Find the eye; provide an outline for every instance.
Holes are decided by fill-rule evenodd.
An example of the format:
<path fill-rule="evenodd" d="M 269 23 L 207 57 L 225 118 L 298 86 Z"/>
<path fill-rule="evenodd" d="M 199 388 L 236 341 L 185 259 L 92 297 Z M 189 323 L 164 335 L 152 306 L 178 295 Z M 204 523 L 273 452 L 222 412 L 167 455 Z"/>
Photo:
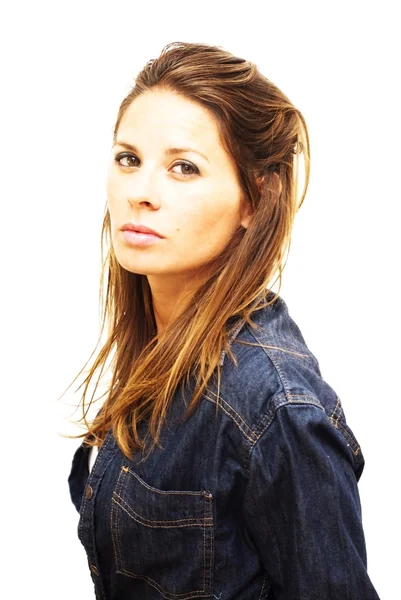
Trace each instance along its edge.
<path fill-rule="evenodd" d="M 118 154 L 115 158 L 115 161 L 121 166 L 128 167 L 137 166 L 131 163 L 134 162 L 132 161 L 138 160 L 136 156 L 132 154 L 125 152 L 126 153 L 122 153 Z M 125 163 L 122 162 L 122 159 L 125 159 Z"/>
<path fill-rule="evenodd" d="M 179 162 L 172 166 L 174 167 L 179 166 L 184 168 L 184 169 L 180 174 L 184 175 L 185 176 L 190 176 L 194 175 L 199 174 L 199 171 L 196 166 L 190 163 L 183 162 Z M 191 171 L 193 172 L 188 172 L 188 169 Z"/>
<path fill-rule="evenodd" d="M 123 152 L 118 154 L 115 158 L 115 160 L 120 166 L 125 167 L 135 167 L 138 165 L 133 163 L 139 160 L 135 155 L 127 152 Z M 177 167 L 182 167 L 181 173 L 177 173 L 188 177 L 199 174 L 199 171 L 197 167 L 191 163 L 181 161 L 181 162 L 175 164 L 172 168 Z"/>

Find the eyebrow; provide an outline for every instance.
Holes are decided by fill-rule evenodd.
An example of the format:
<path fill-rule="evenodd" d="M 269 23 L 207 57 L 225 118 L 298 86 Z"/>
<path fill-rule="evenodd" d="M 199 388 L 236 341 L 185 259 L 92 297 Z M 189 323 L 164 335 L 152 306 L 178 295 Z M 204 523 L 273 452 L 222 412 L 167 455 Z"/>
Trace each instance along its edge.
<path fill-rule="evenodd" d="M 208 162 L 210 162 L 206 156 L 200 152 L 194 149 L 188 148 L 170 148 L 165 150 L 165 154 L 168 156 L 171 156 L 187 152 L 195 153 L 201 156 Z M 138 149 L 135 146 L 123 141 L 116 141 L 114 145 L 119 145 L 128 149 L 135 153 L 139 153 Z"/>

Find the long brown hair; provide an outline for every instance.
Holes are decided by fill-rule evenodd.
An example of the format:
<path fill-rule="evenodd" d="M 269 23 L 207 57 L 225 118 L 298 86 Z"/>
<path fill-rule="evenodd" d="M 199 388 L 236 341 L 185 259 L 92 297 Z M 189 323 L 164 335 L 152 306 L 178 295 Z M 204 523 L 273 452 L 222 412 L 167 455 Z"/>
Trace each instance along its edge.
<path fill-rule="evenodd" d="M 129 272 L 118 263 L 111 242 L 110 217 L 106 206 L 102 232 L 103 269 L 100 290 L 100 297 L 103 320 L 98 346 L 107 322 L 107 337 L 80 387 L 84 386 L 81 402 L 86 432 L 86 442 L 99 446 L 111 427 L 119 446 L 128 458 L 132 449 L 143 448 L 144 441 L 138 433 L 138 425 L 146 419 L 153 443 L 157 445 L 169 404 L 178 385 L 194 376 L 196 384 L 187 414 L 194 410 L 213 374 L 220 378 L 220 357 L 223 349 L 231 356 L 229 341 L 231 317 L 239 316 L 251 324 L 251 314 L 267 304 L 264 292 L 275 275 L 279 280 L 279 292 L 295 214 L 304 200 L 309 178 L 309 141 L 307 128 L 302 114 L 277 87 L 259 72 L 257 66 L 218 47 L 201 44 L 176 42 L 166 46 L 158 58 L 150 60 L 136 77 L 134 86 L 120 106 L 114 130 L 114 142 L 123 114 L 136 97 L 152 89 L 172 91 L 200 104 L 214 116 L 224 148 L 233 159 L 244 198 L 252 205 L 253 217 L 247 229 L 240 227 L 222 253 L 213 262 L 210 276 L 197 290 L 188 306 L 158 339 L 150 289 L 146 276 Z M 87 419 L 88 412 L 108 360 L 112 377 L 101 409 L 91 423 Z M 302 152 L 305 174 L 302 194 L 297 191 L 299 157 Z M 87 399 L 90 384 L 99 372 L 92 398 Z"/>

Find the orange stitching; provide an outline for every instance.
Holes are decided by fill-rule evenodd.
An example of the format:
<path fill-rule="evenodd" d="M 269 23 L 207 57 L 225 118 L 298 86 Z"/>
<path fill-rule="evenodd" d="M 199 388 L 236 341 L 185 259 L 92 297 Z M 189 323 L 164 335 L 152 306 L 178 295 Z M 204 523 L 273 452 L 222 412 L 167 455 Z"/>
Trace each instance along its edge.
<path fill-rule="evenodd" d="M 173 490 L 169 491 L 160 490 L 149 485 L 142 479 L 133 471 L 127 467 L 121 469 L 127 473 L 129 472 L 138 482 L 139 484 L 153 492 L 162 495 L 189 495 L 201 497 L 205 496 L 204 492 L 184 491 L 177 491 Z"/>
<path fill-rule="evenodd" d="M 250 430 L 250 428 L 249 426 L 241 416 L 234 408 L 232 405 L 221 397 L 220 400 L 225 404 L 233 411 L 240 421 L 244 424 L 246 428 Z"/>
<path fill-rule="evenodd" d="M 119 532 L 120 531 L 119 527 L 119 523 L 118 514 L 116 511 L 115 506 L 112 501 L 112 507 L 113 515 L 115 515 L 116 535 L 115 539 L 113 534 L 113 537 L 113 538 L 115 542 L 115 551 L 117 552 L 118 556 L 118 561 L 115 553 L 116 564 L 118 564 L 122 567 L 122 559 L 121 555 L 120 548 L 118 541 L 120 535 Z M 117 489 L 117 487 L 119 492 L 122 487 L 122 475 L 120 472 L 120 474 L 117 481 L 116 489 Z M 113 529 L 112 532 L 113 533 Z"/>
<path fill-rule="evenodd" d="M 254 444 L 256 444 L 271 425 L 276 416 L 279 409 L 284 406 L 292 406 L 290 405 L 299 403 L 304 406 L 307 405 L 323 410 L 322 404 L 309 394 L 295 394 L 288 399 L 286 395 L 284 395 L 282 400 L 274 403 L 272 408 L 267 411 L 257 425 L 256 430 L 260 427 L 263 422 L 267 420 L 267 423 L 264 423 L 262 429 L 257 433 L 252 432 L 255 436 Z"/>
<path fill-rule="evenodd" d="M 239 429 L 250 443 L 254 442 L 255 440 L 250 437 L 249 436 L 243 429 L 238 422 L 234 416 L 227 411 L 221 403 L 220 402 L 220 406 L 223 411 L 234 421 Z M 206 396 L 206 399 L 213 403 L 217 405 L 216 401 Z"/>
<path fill-rule="evenodd" d="M 206 564 L 206 527 L 204 527 L 203 530 L 203 588 L 205 591 L 206 587 L 206 574 L 205 570 Z M 204 519 L 206 518 L 205 515 L 205 510 L 204 513 Z M 205 503 L 204 505 L 204 510 L 205 508 Z"/>
<path fill-rule="evenodd" d="M 202 523 L 198 524 L 195 519 L 192 519 L 193 523 L 176 525 L 171 527 L 171 523 L 180 523 L 184 521 L 191 521 L 191 519 L 181 519 L 174 521 L 155 521 L 152 523 L 159 523 L 154 528 L 180 528 L 194 526 L 199 526 L 203 527 L 204 533 L 204 549 L 203 568 L 204 574 L 203 581 L 204 589 L 180 594 L 172 594 L 163 588 L 149 577 L 136 575 L 125 569 L 123 566 L 118 540 L 116 540 L 114 534 L 115 548 L 119 555 L 119 560 L 116 560 L 117 567 L 117 571 L 133 578 L 144 580 L 157 589 L 162 596 L 168 600 L 183 598 L 183 600 L 188 600 L 198 598 L 208 597 L 208 589 L 206 589 L 206 527 L 213 527 L 213 515 L 209 516 L 205 516 Z M 123 473 L 127 473 L 131 471 L 126 467 L 121 469 L 120 475 L 116 485 L 112 500 L 112 512 L 117 531 L 119 536 L 119 526 L 120 520 L 115 506 L 119 506 L 130 517 L 143 526 L 147 526 L 144 518 L 138 515 L 139 519 L 135 519 L 131 513 L 119 502 L 115 498 L 120 498 L 122 503 L 126 504 L 124 500 L 120 495 L 123 488 Z M 207 507 L 205 501 L 214 499 L 212 495 L 205 492 L 192 492 L 203 497 L 204 507 Z M 212 555 L 211 553 L 210 568 L 210 572 L 212 568 Z M 160 525 L 167 522 L 168 526 Z M 207 514 L 211 514 L 209 509 Z M 135 511 L 131 511 L 136 515 Z M 211 585 L 211 579 L 209 586 Z"/>
<path fill-rule="evenodd" d="M 209 575 L 209 585 L 211 589 L 212 587 L 213 572 L 214 558 L 214 530 L 213 509 L 213 504 L 212 502 L 213 498 L 211 494 L 210 497 L 211 502 L 210 507 L 210 517 L 212 520 L 212 524 L 213 530 L 211 531 L 210 544 L 211 554 L 210 558 Z"/>
<path fill-rule="evenodd" d="M 339 414 L 335 420 L 334 416 L 340 404 L 340 399 L 341 398 L 337 397 L 337 401 L 334 409 L 330 417 L 333 421 L 334 426 L 337 427 L 337 425 L 341 412 L 340 410 Z"/>
<path fill-rule="evenodd" d="M 146 576 L 136 575 L 132 573 L 125 569 L 120 571 L 120 572 L 132 578 L 138 579 L 142 579 L 146 581 L 151 585 L 157 589 L 162 596 L 168 600 L 173 600 L 182 596 L 186 596 L 182 600 L 189 600 L 192 598 L 208 598 L 211 596 L 204 590 L 195 590 L 194 592 L 190 592 L 187 596 L 187 593 L 176 594 L 172 594 L 168 592 L 153 580 Z"/>
<path fill-rule="evenodd" d="M 196 519 L 195 517 L 191 518 L 186 518 L 174 520 L 168 520 L 162 521 L 146 519 L 147 518 L 143 517 L 134 511 L 130 506 L 124 499 L 123 497 L 116 492 L 114 492 L 113 496 L 117 496 L 127 507 L 127 510 L 132 511 L 132 513 L 139 517 L 139 518 L 147 521 L 151 523 L 155 522 L 160 523 L 172 523 L 184 521 L 193 521 Z"/>
<path fill-rule="evenodd" d="M 134 520 L 144 526 L 151 528 L 169 528 L 171 529 L 187 527 L 210 527 L 213 523 L 208 522 L 209 518 L 199 521 L 195 519 L 183 519 L 167 521 L 153 521 L 146 519 L 134 511 L 127 504 L 127 507 L 124 506 L 113 497 L 113 501 L 127 514 Z M 175 525 L 175 523 L 180 523 L 185 521 L 189 522 L 184 524 L 179 525 Z"/>

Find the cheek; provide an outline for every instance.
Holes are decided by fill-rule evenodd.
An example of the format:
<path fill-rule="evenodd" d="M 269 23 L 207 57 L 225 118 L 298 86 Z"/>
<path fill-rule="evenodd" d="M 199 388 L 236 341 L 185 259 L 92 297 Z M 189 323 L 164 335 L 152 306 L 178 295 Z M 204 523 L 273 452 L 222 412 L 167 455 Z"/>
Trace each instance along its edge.
<path fill-rule="evenodd" d="M 200 203 L 193 207 L 191 211 L 187 211 L 177 215 L 175 229 L 177 236 L 184 244 L 190 244 L 196 242 L 199 247 L 203 246 L 208 248 L 213 247 L 217 250 L 219 250 L 226 245 L 233 234 L 240 224 L 240 219 L 239 206 L 235 203 L 222 202 L 215 195 L 212 199 L 209 195 L 209 201 Z"/>
<path fill-rule="evenodd" d="M 112 223 L 122 209 L 122 204 L 121 198 L 123 197 L 120 190 L 119 192 L 119 187 L 117 183 L 113 177 L 109 177 L 107 181 L 106 189 L 107 197 L 107 206 L 110 214 L 110 218 Z"/>
<path fill-rule="evenodd" d="M 114 175 L 114 166 L 110 164 L 107 174 L 106 184 L 106 188 L 107 196 L 113 195 L 113 193 L 116 187 L 116 178 Z"/>
<path fill-rule="evenodd" d="M 202 222 L 202 228 L 206 228 L 209 230 L 219 230 L 223 232 L 231 232 L 236 229 L 240 221 L 240 207 L 238 194 L 238 190 L 229 186 L 223 186 L 214 194 L 209 196 L 207 204 L 203 209 L 199 224 Z"/>

